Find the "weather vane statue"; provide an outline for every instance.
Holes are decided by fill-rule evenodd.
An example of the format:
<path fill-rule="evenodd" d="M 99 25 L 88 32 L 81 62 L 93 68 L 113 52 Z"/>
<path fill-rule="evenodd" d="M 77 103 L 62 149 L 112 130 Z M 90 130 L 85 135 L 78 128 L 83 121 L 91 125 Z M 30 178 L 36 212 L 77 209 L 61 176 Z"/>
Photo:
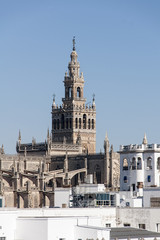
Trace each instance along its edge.
<path fill-rule="evenodd" d="M 73 51 L 75 51 L 75 43 L 76 45 L 75 40 L 75 35 L 73 38 Z"/>
<path fill-rule="evenodd" d="M 54 93 L 53 95 L 53 101 L 55 101 L 55 99 L 56 95 Z"/>
<path fill-rule="evenodd" d="M 95 101 L 95 94 L 93 92 L 93 101 Z"/>

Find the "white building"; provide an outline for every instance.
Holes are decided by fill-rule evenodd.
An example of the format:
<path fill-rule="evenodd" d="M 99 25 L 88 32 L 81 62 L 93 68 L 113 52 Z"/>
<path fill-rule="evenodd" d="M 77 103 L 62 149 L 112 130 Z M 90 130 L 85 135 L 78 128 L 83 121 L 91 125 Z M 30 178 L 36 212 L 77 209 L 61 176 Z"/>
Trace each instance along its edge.
<path fill-rule="evenodd" d="M 89 209 L 91 208 L 81 209 L 58 208 L 52 209 L 47 208 L 41 209 L 12 209 L 2 208 L 0 211 L 0 240 L 31 240 L 35 239 L 44 240 L 59 240 L 63 239 L 68 240 L 76 240 L 80 239 L 84 240 L 89 239 L 98 239 L 110 240 L 110 229 L 105 226 L 111 226 L 116 227 L 115 221 L 116 211 L 115 207 L 108 210 L 102 209 Z"/>
<path fill-rule="evenodd" d="M 55 208 L 56 207 L 81 207 L 79 208 L 86 207 L 94 207 L 105 206 L 107 207 L 120 206 L 120 196 L 119 192 L 112 192 L 106 191 L 105 185 L 103 184 L 83 183 L 81 184 L 80 184 L 75 187 L 69 188 L 71 187 L 65 188 L 55 188 L 54 195 Z"/>
<path fill-rule="evenodd" d="M 143 199 L 142 197 L 138 197 L 133 195 L 133 192 L 129 191 L 119 191 L 119 198 L 120 202 L 119 205 L 116 206 L 125 207 L 130 207 L 141 208 L 143 205 Z"/>
<path fill-rule="evenodd" d="M 104 208 L 100 207 L 100 208 L 76 208 L 35 209 L 5 209 L 7 208 L 0 209 L 0 240 L 31 240 L 35 239 L 44 240 L 84 240 L 91 239 L 95 240 L 97 239 L 101 240 L 120 239 L 140 239 L 153 240 L 156 238 L 160 240 L 160 208 L 142 208 L 138 209 L 134 208 L 114 208 L 116 207 Z M 144 231 L 140 231 L 140 228 L 142 228 L 153 232 Z M 128 228 L 129 227 L 138 228 L 136 230 Z M 124 228 L 124 226 L 128 227 Z"/>
<path fill-rule="evenodd" d="M 144 188 L 143 193 L 143 207 L 153 207 L 155 208 L 160 207 L 160 188 L 158 187 L 149 187 L 151 188 L 147 187 L 149 188 Z"/>
<path fill-rule="evenodd" d="M 146 134 L 141 145 L 133 145 L 133 144 L 125 146 L 120 145 L 120 151 L 119 149 L 120 157 L 120 190 L 123 191 L 128 191 L 130 190 L 134 192 L 139 194 L 141 197 L 143 194 L 143 188 L 148 187 L 153 187 L 160 186 L 160 144 L 147 144 Z"/>

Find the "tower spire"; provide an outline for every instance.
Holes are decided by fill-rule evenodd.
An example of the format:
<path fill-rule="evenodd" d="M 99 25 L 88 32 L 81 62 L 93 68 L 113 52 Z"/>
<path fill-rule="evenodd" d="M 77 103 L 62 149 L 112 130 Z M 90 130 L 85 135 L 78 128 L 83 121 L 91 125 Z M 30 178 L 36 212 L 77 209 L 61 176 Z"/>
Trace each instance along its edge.
<path fill-rule="evenodd" d="M 47 134 L 47 140 L 48 140 L 50 136 L 49 132 L 49 128 L 48 127 Z"/>
<path fill-rule="evenodd" d="M 19 130 L 18 140 L 21 141 L 21 131 Z"/>
<path fill-rule="evenodd" d="M 53 94 L 53 99 L 52 108 L 56 108 L 55 99 L 55 94 Z"/>
<path fill-rule="evenodd" d="M 76 45 L 75 40 L 75 35 L 73 38 L 73 51 L 77 50 L 75 48 L 75 43 Z"/>
<path fill-rule="evenodd" d="M 108 135 L 106 130 L 105 141 L 110 141 L 108 139 Z"/>
<path fill-rule="evenodd" d="M 148 141 L 147 140 L 146 134 L 145 132 L 142 144 L 147 145 Z"/>

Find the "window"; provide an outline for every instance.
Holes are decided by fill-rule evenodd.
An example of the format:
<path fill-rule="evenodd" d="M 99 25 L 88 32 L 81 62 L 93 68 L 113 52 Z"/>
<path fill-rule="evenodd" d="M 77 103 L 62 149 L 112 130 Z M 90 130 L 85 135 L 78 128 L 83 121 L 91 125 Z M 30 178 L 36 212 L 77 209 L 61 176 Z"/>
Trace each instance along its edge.
<path fill-rule="evenodd" d="M 124 227 L 130 227 L 130 224 L 128 223 L 124 223 Z"/>
<path fill-rule="evenodd" d="M 132 189 L 134 193 L 136 186 L 135 184 L 132 184 Z"/>
<path fill-rule="evenodd" d="M 54 127 L 53 125 L 55 131 L 56 127 L 56 120 L 54 119 L 53 123 Z"/>
<path fill-rule="evenodd" d="M 70 118 L 70 130 L 72 127 L 72 118 Z"/>
<path fill-rule="evenodd" d="M 57 121 L 57 129 L 59 129 L 59 118 Z"/>
<path fill-rule="evenodd" d="M 115 195 L 110 195 L 111 205 L 111 206 L 115 206 L 116 198 L 115 200 Z"/>
<path fill-rule="evenodd" d="M 157 232 L 160 232 L 160 223 L 157 223 L 156 226 Z"/>
<path fill-rule="evenodd" d="M 86 114 L 84 114 L 83 117 L 83 129 L 86 129 Z"/>
<path fill-rule="evenodd" d="M 81 118 L 79 118 L 79 129 L 81 129 Z"/>
<path fill-rule="evenodd" d="M 108 228 L 111 227 L 111 223 L 106 223 L 106 227 Z"/>
<path fill-rule="evenodd" d="M 158 157 L 157 162 L 157 169 L 159 169 L 160 171 L 160 157 Z"/>
<path fill-rule="evenodd" d="M 152 158 L 150 156 L 147 160 L 147 168 L 152 169 L 152 165 L 151 162 Z"/>
<path fill-rule="evenodd" d="M 88 129 L 90 129 L 90 124 L 91 126 L 90 122 L 90 119 L 88 119 Z"/>
<path fill-rule="evenodd" d="M 151 182 L 151 176 L 149 174 L 147 178 L 148 182 Z"/>
<path fill-rule="evenodd" d="M 132 165 L 132 170 L 136 170 L 136 160 L 134 156 L 132 159 L 131 167 Z"/>
<path fill-rule="evenodd" d="M 75 122 L 75 128 L 78 128 L 78 119 L 76 117 Z"/>
<path fill-rule="evenodd" d="M 79 86 L 77 89 L 77 97 L 80 98 L 81 96 L 81 91 Z"/>
<path fill-rule="evenodd" d="M 98 195 L 97 193 L 96 200 L 96 205 L 99 206 L 111 206 L 111 203 L 110 196 L 107 192 L 107 194 L 105 193 L 101 194 L 103 193 L 99 193 Z"/>
<path fill-rule="evenodd" d="M 92 129 L 94 129 L 94 119 L 92 119 Z"/>
<path fill-rule="evenodd" d="M 126 158 L 124 159 L 123 160 L 123 170 L 128 170 L 128 162 Z"/>
<path fill-rule="evenodd" d="M 124 183 L 127 183 L 128 182 L 127 177 L 128 176 L 124 176 Z"/>
<path fill-rule="evenodd" d="M 145 224 L 139 224 L 139 228 L 141 229 L 145 229 Z"/>
<path fill-rule="evenodd" d="M 66 129 L 68 129 L 68 117 L 66 120 Z"/>
<path fill-rule="evenodd" d="M 2 207 L 2 199 L 0 199 L 0 207 Z M 0 230 L 2 228 L 0 225 Z"/>
<path fill-rule="evenodd" d="M 71 98 L 71 87 L 69 87 L 68 90 L 68 98 Z"/>
<path fill-rule="evenodd" d="M 142 162 L 140 157 L 138 157 L 137 165 L 137 169 L 142 169 Z"/>
<path fill-rule="evenodd" d="M 61 129 L 64 129 L 64 114 L 62 114 L 61 119 Z"/>

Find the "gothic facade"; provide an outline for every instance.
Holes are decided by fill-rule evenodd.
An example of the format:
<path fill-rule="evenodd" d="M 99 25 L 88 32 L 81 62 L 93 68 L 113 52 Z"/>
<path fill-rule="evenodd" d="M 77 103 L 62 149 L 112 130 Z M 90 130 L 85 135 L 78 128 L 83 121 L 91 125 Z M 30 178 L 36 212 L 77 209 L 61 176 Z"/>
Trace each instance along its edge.
<path fill-rule="evenodd" d="M 71 59 L 68 65 L 68 72 L 65 73 L 64 81 L 65 95 L 62 99 L 62 106 L 56 105 L 54 95 L 52 106 L 52 130 L 47 132 L 47 141 L 38 144 L 34 138 L 31 143 L 26 144 L 21 142 L 21 135 L 20 131 L 16 148 L 17 150 L 17 155 L 8 155 L 4 154 L 4 149 L 1 149 L 0 158 L 0 193 L 5 199 L 6 206 L 13 207 L 31 207 L 54 206 L 54 189 L 56 186 L 61 187 L 71 187 L 83 182 L 85 182 L 86 177 L 89 173 L 93 175 L 94 183 L 104 183 L 107 189 L 118 189 L 119 185 L 120 171 L 119 154 L 113 150 L 113 146 L 110 146 L 107 133 L 104 142 L 104 153 L 96 153 L 96 108 L 94 95 L 91 105 L 87 105 L 83 94 L 84 86 L 84 80 L 83 73 L 80 74 L 80 66 L 77 53 L 75 49 L 75 41 L 73 38 L 73 49 L 70 55 Z"/>

